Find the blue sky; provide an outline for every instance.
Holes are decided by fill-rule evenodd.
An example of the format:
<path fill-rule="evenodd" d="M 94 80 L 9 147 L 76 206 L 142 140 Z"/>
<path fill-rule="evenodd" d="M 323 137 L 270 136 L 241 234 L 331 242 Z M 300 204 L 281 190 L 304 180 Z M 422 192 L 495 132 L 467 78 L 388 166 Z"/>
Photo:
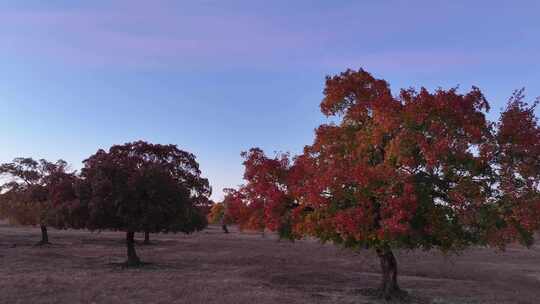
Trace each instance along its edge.
<path fill-rule="evenodd" d="M 142 139 L 157 143 L 173 143 L 197 155 L 203 172 L 211 181 L 215 199 L 221 199 L 223 187 L 234 187 L 242 182 L 241 152 L 257 145 L 271 154 L 275 151 L 298 152 L 313 140 L 313 130 L 325 119 L 319 111 L 325 75 L 338 73 L 346 69 L 363 67 L 375 75 L 389 81 L 395 93 L 401 87 L 449 88 L 458 85 L 463 91 L 475 85 L 481 88 L 492 105 L 490 116 L 494 120 L 514 89 L 525 87 L 529 101 L 540 95 L 540 1 L 265 1 L 261 0 L 153 1 L 0 1 L 0 161 L 4 162 L 18 156 L 68 160 L 76 170 L 80 168 L 82 160 L 100 148 L 107 148 L 113 144 Z"/>

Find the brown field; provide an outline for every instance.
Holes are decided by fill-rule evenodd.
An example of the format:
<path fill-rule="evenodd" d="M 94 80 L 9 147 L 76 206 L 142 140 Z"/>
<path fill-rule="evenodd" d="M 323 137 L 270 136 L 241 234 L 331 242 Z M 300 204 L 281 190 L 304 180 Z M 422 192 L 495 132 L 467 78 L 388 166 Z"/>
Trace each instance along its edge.
<path fill-rule="evenodd" d="M 257 303 L 380 303 L 374 298 L 369 296 L 370 290 L 379 284 L 379 267 L 375 256 L 369 252 L 354 253 L 331 245 L 323 245 L 314 241 L 278 242 L 273 235 L 242 234 L 233 229 L 232 234 L 224 235 L 217 226 L 192 235 L 171 234 L 152 235 L 154 246 L 137 246 L 139 257 L 150 264 L 138 269 L 124 269 L 119 265 L 125 258 L 124 234 L 115 232 L 92 233 L 85 231 L 59 231 L 50 229 L 50 239 L 53 245 L 38 247 L 32 245 L 39 240 L 39 228 L 13 227 L 2 224 L 0 228 L 0 303 Z M 540 247 L 525 249 L 515 246 L 502 253 L 483 249 L 471 249 L 458 256 L 445 257 L 438 253 L 410 252 L 398 252 L 401 287 L 409 291 L 409 303 L 540 303 Z"/>

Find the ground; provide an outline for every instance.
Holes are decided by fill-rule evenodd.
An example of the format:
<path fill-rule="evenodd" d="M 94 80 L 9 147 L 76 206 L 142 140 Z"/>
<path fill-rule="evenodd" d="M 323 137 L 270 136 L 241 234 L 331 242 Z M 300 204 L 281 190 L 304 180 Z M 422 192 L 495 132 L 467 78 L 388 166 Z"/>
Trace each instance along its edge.
<path fill-rule="evenodd" d="M 116 232 L 61 231 L 50 229 L 49 239 L 54 244 L 41 247 L 32 246 L 41 238 L 39 228 L 15 227 L 0 223 L 0 303 L 250 303 L 380 303 L 369 294 L 380 282 L 378 261 L 370 251 L 358 253 L 309 240 L 296 242 L 277 241 L 275 236 L 239 232 L 233 228 L 231 234 L 223 234 L 218 226 L 212 226 L 204 231 L 190 235 L 174 234 L 150 235 L 155 245 L 141 246 L 143 235 L 138 233 L 137 251 L 141 259 L 150 264 L 136 269 L 125 269 L 120 265 L 125 259 L 124 233 Z M 401 286 L 410 293 L 410 303 L 538 303 L 540 296 L 540 246 L 529 249 L 513 246 L 504 252 L 482 249 L 471 249 L 458 256 L 444 256 L 436 252 L 399 252 L 397 256 L 399 265 Z"/>

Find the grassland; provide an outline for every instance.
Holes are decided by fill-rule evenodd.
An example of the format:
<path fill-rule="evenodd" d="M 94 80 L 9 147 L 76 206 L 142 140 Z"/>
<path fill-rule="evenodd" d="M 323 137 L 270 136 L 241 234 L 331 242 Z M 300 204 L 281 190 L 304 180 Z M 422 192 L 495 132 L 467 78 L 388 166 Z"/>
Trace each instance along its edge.
<path fill-rule="evenodd" d="M 125 258 L 124 234 L 117 232 L 92 233 L 85 231 L 64 231 L 50 230 L 51 245 L 39 247 L 33 246 L 39 238 L 39 229 L 28 227 L 14 227 L 0 224 L 0 303 L 251 303 L 379 303 L 370 294 L 379 282 L 378 259 L 370 252 L 357 253 L 309 240 L 295 242 L 277 241 L 275 236 L 239 232 L 233 228 L 231 234 L 223 234 L 219 228 L 211 226 L 205 231 L 191 235 L 171 234 L 152 235 L 153 246 L 137 245 L 138 255 L 149 264 L 141 268 L 125 269 L 120 264 Z M 512 246 L 504 252 L 482 249 L 471 249 L 458 256 L 446 257 L 436 252 L 398 252 L 401 287 L 409 291 L 411 303 L 540 303 L 540 246 L 529 249 Z"/>

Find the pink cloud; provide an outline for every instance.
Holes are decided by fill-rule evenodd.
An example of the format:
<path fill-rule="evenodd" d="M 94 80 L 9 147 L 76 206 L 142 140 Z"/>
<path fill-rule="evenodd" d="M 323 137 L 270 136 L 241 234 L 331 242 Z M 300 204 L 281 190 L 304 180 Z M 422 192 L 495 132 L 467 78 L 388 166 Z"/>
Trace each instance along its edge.
<path fill-rule="evenodd" d="M 73 63 L 96 65 L 136 65 L 159 64 L 168 65 L 172 62 L 192 62 L 196 60 L 213 64 L 224 60 L 240 60 L 263 61 L 273 57 L 285 58 L 291 53 L 318 43 L 317 40 L 261 20 L 257 17 L 230 14 L 212 15 L 199 12 L 188 12 L 178 16 L 169 12 L 165 8 L 153 6 L 149 7 L 130 6 L 126 12 L 117 8 L 109 10 L 67 11 L 13 11 L 0 13 L 0 27 L 4 28 L 3 33 L 5 45 L 14 52 L 37 56 L 44 56 Z"/>
<path fill-rule="evenodd" d="M 13 10 L 0 12 L 0 31 L 2 47 L 0 52 L 36 58 L 46 61 L 77 66 L 164 67 L 189 65 L 210 67 L 219 66 L 252 66 L 270 68 L 281 66 L 308 68 L 313 67 L 327 69 L 364 66 L 387 70 L 416 69 L 420 68 L 426 71 L 497 62 L 502 58 L 509 60 L 506 50 L 488 51 L 484 50 L 470 51 L 465 48 L 450 48 L 444 45 L 427 50 L 425 46 L 402 46 L 392 40 L 403 38 L 402 32 L 419 34 L 413 31 L 424 30 L 426 21 L 439 23 L 443 20 L 437 16 L 423 16 L 422 22 L 415 20 L 414 16 L 388 15 L 386 20 L 378 20 L 376 14 L 364 16 L 357 20 L 355 10 L 362 7 L 338 7 L 322 11 L 310 10 L 308 6 L 293 19 L 276 14 L 266 14 L 262 11 L 231 9 L 221 2 L 209 1 L 186 5 L 173 1 L 123 1 L 108 2 L 107 6 L 70 9 Z M 519 56 L 525 51 L 513 51 L 515 61 L 530 57 Z"/>

